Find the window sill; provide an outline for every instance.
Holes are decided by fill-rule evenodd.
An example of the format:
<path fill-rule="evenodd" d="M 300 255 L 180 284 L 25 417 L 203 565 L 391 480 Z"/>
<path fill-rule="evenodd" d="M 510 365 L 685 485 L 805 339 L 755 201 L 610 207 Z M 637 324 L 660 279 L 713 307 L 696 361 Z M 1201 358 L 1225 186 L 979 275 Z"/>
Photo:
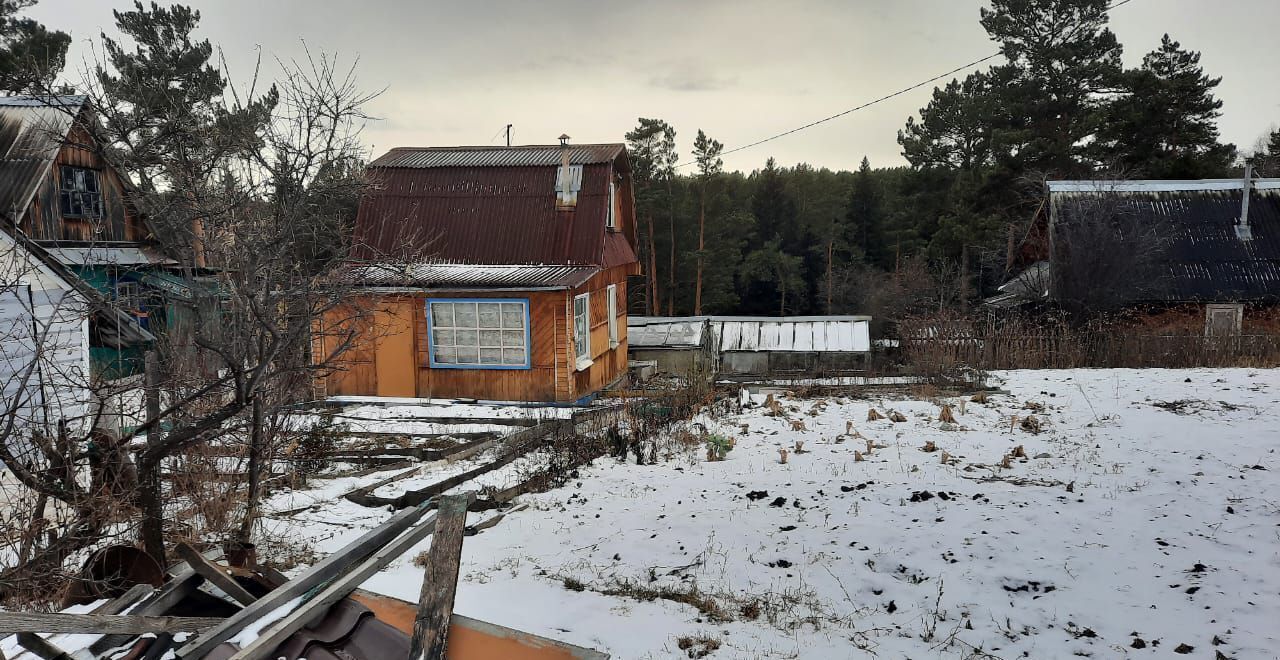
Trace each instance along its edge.
<path fill-rule="evenodd" d="M 583 371 L 591 367 L 594 363 L 591 359 L 587 358 L 577 358 L 575 364 L 575 371 Z"/>

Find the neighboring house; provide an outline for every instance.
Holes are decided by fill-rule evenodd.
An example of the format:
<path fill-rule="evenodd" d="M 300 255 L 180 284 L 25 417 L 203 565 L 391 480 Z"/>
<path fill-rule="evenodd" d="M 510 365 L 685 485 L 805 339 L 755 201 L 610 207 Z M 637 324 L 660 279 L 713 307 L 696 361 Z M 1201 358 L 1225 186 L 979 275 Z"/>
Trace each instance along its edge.
<path fill-rule="evenodd" d="M 88 305 L 87 342 L 80 342 L 82 355 L 75 358 L 88 369 L 81 379 L 99 384 L 111 382 L 116 393 L 140 377 L 143 351 L 156 339 L 151 330 L 159 330 L 164 318 L 172 315 L 172 301 L 183 299 L 183 281 L 165 270 L 175 264 L 156 249 L 153 229 L 127 199 L 129 183 L 102 159 L 86 126 L 92 118 L 82 96 L 40 97 L 0 97 L 0 219 L 0 229 L 10 244 L 21 248 L 7 259 L 8 267 L 31 271 L 24 264 L 33 261 L 62 279 L 50 290 L 75 291 L 81 305 Z M 115 431 L 118 421 L 98 420 Z"/>
<path fill-rule="evenodd" d="M 1162 243 L 1154 259 L 1150 281 L 1128 305 L 1133 321 L 1154 332 L 1217 335 L 1280 333 L 1280 179 L 1238 179 L 1183 181 L 1049 181 L 1048 236 L 1055 236 L 1055 223 L 1069 222 L 1104 201 L 1130 218 L 1160 228 Z M 1054 256 L 1062 251 L 1046 249 L 1042 259 L 1001 287 L 1001 293 L 985 301 L 994 309 L 1009 309 L 1033 303 L 1053 301 Z"/>
<path fill-rule="evenodd" d="M 371 314 L 360 326 L 358 346 L 342 355 L 338 370 L 323 380 L 321 396 L 435 397 L 538 402 L 574 402 L 590 396 L 625 376 L 627 365 L 626 277 L 638 274 L 631 172 L 626 150 L 622 144 L 569 145 L 565 136 L 559 146 L 396 148 L 374 161 L 369 169 L 374 189 L 361 202 L 354 232 L 356 266 L 352 275 Z M 321 357 L 335 352 L 322 331 L 345 323 L 336 311 L 321 322 L 317 349 Z"/>

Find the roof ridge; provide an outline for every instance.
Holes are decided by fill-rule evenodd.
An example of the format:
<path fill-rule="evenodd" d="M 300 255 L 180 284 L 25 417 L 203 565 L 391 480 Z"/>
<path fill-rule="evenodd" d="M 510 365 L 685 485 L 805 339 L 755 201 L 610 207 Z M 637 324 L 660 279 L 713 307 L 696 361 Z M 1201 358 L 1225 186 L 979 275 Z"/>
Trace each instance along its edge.
<path fill-rule="evenodd" d="M 529 144 L 525 145 L 465 145 L 443 146 L 403 146 L 391 147 L 389 151 L 455 151 L 478 150 L 498 150 L 544 149 L 551 148 L 558 149 L 563 146 L 559 144 Z M 625 147 L 625 143 L 617 142 L 603 142 L 599 143 L 572 143 L 566 146 L 570 148 L 609 147 Z"/>

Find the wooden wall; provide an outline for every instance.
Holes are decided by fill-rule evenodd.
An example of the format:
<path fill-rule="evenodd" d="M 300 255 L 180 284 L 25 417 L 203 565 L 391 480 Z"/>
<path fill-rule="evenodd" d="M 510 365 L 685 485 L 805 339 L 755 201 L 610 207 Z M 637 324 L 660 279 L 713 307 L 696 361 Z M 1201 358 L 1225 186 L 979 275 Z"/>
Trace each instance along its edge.
<path fill-rule="evenodd" d="M 426 398 L 469 398 L 506 401 L 571 402 L 600 390 L 624 374 L 627 366 L 626 281 L 627 265 L 600 272 L 577 290 L 513 292 L 441 292 L 375 296 L 354 303 L 364 314 L 352 313 L 352 309 L 334 310 L 318 325 L 316 348 L 323 356 L 334 351 L 339 341 L 337 328 L 356 326 L 361 339 L 339 359 L 340 368 L 317 385 L 317 396 L 357 395 L 364 396 L 414 396 L 398 390 L 399 384 L 384 383 L 389 372 L 385 366 L 410 361 L 416 366 L 416 396 Z M 524 298 L 530 301 L 530 369 L 434 369 L 430 366 L 425 303 L 428 297 L 489 298 Z M 576 370 L 572 336 L 572 297 L 590 292 L 591 342 L 593 365 L 581 371 Z M 606 289 L 609 284 L 617 284 L 619 341 L 616 347 L 609 346 Z M 412 327 L 412 344 L 391 338 L 388 333 L 402 333 L 404 327 Z M 388 314 L 411 318 L 411 325 L 385 320 Z M 395 350 L 396 355 L 386 355 L 390 347 L 413 345 L 412 355 L 407 349 Z"/>
<path fill-rule="evenodd" d="M 147 233 L 138 215 L 126 201 L 125 182 L 90 146 L 91 138 L 81 127 L 72 128 L 66 143 L 61 148 L 55 161 L 41 181 L 27 213 L 22 220 L 22 227 L 33 240 L 115 241 L 141 241 L 147 238 Z M 98 171 L 103 203 L 103 217 L 99 219 L 77 218 L 63 218 L 59 198 L 62 165 L 88 168 Z"/>

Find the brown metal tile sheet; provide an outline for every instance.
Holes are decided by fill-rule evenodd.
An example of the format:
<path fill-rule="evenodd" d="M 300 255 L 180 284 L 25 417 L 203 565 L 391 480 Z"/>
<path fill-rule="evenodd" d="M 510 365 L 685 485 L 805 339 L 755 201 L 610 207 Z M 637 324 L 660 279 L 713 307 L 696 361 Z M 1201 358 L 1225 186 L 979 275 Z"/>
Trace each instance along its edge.
<path fill-rule="evenodd" d="M 270 657 L 288 660 L 377 660 L 408 657 L 410 639 L 406 634 L 375 618 L 371 610 L 349 599 L 345 599 L 332 606 L 323 618 L 292 635 L 272 653 Z M 203 660 L 227 660 L 240 649 L 232 643 L 223 643 L 212 650 Z"/>
<path fill-rule="evenodd" d="M 603 257 L 604 229 L 609 197 L 609 164 L 586 164 L 576 207 L 571 211 L 557 210 L 555 188 L 556 166 L 433 167 L 429 168 L 373 168 L 374 189 L 361 203 L 355 228 L 355 258 L 366 261 L 403 260 L 482 264 L 571 265 L 601 265 Z"/>

